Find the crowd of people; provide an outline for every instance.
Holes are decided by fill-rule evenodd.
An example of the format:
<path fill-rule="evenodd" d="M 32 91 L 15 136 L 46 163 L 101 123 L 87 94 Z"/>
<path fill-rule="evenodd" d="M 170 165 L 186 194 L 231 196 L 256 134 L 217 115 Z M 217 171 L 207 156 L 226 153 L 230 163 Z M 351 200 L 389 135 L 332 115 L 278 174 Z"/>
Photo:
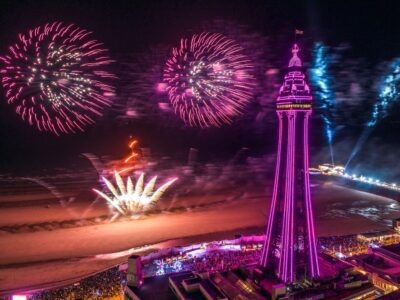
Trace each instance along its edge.
<path fill-rule="evenodd" d="M 216 249 L 200 251 L 197 255 L 192 255 L 190 252 L 182 255 L 169 257 L 167 258 L 155 260 L 143 267 L 145 277 L 149 277 L 171 273 L 174 273 L 182 271 L 192 271 L 198 273 L 207 271 L 210 272 L 220 272 L 238 268 L 243 264 L 247 265 L 249 264 L 258 262 L 261 254 L 261 245 L 258 247 L 244 247 L 239 250 L 228 250 Z"/>
<path fill-rule="evenodd" d="M 189 253 L 169 257 L 162 259 L 154 260 L 143 266 L 144 276 L 149 277 L 188 270 L 190 270 L 198 273 L 207 271 L 212 272 L 218 272 L 230 270 L 240 267 L 240 265 L 258 262 L 261 252 L 261 245 L 254 244 L 247 247 L 243 247 L 239 250 L 205 249 L 195 256 Z M 126 276 L 123 272 L 119 271 L 118 266 L 84 279 L 79 282 L 69 286 L 37 292 L 28 296 L 28 300 L 63 300 L 82 299 L 86 300 L 103 299 L 122 299 L 122 291 L 126 280 Z"/>
<path fill-rule="evenodd" d="M 123 277 L 118 270 L 118 266 L 82 280 L 78 283 L 65 287 L 56 289 L 52 289 L 39 292 L 33 294 L 28 297 L 29 300 L 67 300 L 80 299 L 84 300 L 107 299 L 121 299 L 122 291 L 122 281 Z"/>
<path fill-rule="evenodd" d="M 191 266 L 192 271 L 199 272 L 209 271 L 212 272 L 221 272 L 239 268 L 243 264 L 247 265 L 248 263 L 258 262 L 261 254 L 261 250 L 254 250 L 250 251 L 213 251 L 207 254 L 203 257 L 195 257 L 191 258 L 188 262 Z"/>
<path fill-rule="evenodd" d="M 322 251 L 334 256 L 338 256 L 336 255 L 347 257 L 364 253 L 366 253 L 368 250 L 369 243 L 365 241 L 360 240 L 354 235 L 350 235 L 346 236 L 336 236 L 319 238 L 319 245 Z"/>
<path fill-rule="evenodd" d="M 257 264 L 261 255 L 262 244 L 256 243 L 246 245 L 242 245 L 238 248 L 232 249 L 228 249 L 215 245 L 215 247 L 199 249 L 176 255 L 171 255 L 150 261 L 143 266 L 143 272 L 145 277 L 150 277 L 179 272 L 184 271 L 192 271 L 197 273 L 206 272 L 222 272 L 238 268 L 242 265 Z M 120 272 L 117 266 L 108 270 L 82 280 L 78 283 L 66 287 L 38 292 L 33 294 L 28 297 L 29 300 L 38 300 L 85 299 L 89 300 L 94 299 L 121 299 L 123 287 L 126 281 L 125 275 Z M 349 236 L 339 236 L 318 238 L 319 247 L 322 251 L 334 256 L 340 256 L 347 257 L 367 252 L 370 243 L 359 239 L 354 235 Z"/>

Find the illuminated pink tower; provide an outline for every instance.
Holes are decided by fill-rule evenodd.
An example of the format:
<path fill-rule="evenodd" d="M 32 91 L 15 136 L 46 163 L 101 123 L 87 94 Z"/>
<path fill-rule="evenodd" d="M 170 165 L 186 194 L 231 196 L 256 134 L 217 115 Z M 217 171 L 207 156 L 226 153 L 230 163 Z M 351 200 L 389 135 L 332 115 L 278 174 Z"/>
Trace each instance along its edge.
<path fill-rule="evenodd" d="M 319 277 L 319 272 L 313 212 L 310 189 L 309 171 L 308 130 L 309 117 L 312 111 L 312 97 L 303 71 L 301 59 L 298 57 L 299 47 L 294 43 L 287 71 L 277 99 L 276 110 L 279 122 L 279 136 L 275 175 L 272 198 L 266 232 L 266 236 L 261 261 L 262 267 L 273 268 L 276 274 L 283 282 L 292 283 L 306 278 L 313 279 Z"/>

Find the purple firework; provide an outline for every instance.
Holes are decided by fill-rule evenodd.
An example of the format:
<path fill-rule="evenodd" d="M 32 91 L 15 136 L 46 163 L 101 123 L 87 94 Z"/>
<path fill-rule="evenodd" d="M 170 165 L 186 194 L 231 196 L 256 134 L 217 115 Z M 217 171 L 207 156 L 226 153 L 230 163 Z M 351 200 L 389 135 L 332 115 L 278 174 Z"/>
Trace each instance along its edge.
<path fill-rule="evenodd" d="M 245 106 L 252 98 L 254 87 L 253 67 L 250 61 L 244 54 L 244 49 L 232 40 L 220 34 L 203 32 L 192 36 L 190 39 L 186 38 L 181 39 L 179 47 L 172 49 L 172 56 L 167 60 L 163 78 L 166 85 L 166 91 L 176 113 L 190 126 L 209 127 L 214 126 L 219 127 L 224 124 L 230 124 L 232 117 L 242 113 Z"/>
<path fill-rule="evenodd" d="M 91 38 L 91 32 L 73 25 L 64 25 L 61 21 L 34 28 L 26 34 L 19 34 L 17 42 L 9 47 L 9 53 L 0 58 L 3 63 L 0 74 L 8 103 L 14 105 L 16 111 L 23 120 L 43 131 L 50 131 L 56 134 L 83 131 L 85 126 L 94 123 L 94 117 L 101 116 L 104 108 L 111 105 L 111 98 L 114 94 L 114 87 L 107 82 L 116 77 L 105 69 L 112 61 L 101 43 Z"/>

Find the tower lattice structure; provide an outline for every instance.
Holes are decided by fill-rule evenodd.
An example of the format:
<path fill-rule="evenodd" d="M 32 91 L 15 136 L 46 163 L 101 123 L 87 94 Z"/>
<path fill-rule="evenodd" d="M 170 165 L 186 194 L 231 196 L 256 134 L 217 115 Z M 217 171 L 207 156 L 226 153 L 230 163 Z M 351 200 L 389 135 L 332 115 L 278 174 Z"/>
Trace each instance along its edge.
<path fill-rule="evenodd" d="M 279 125 L 278 144 L 275 174 L 269 217 L 267 222 L 266 235 L 261 260 L 261 266 L 268 268 L 273 268 L 276 274 L 283 282 L 290 283 L 307 278 L 318 278 L 320 274 L 318 263 L 317 250 L 312 202 L 311 197 L 309 173 L 309 145 L 308 128 L 310 116 L 312 112 L 312 98 L 303 68 L 301 60 L 298 56 L 299 48 L 296 43 L 292 48 L 292 54 L 276 104 L 276 109 Z"/>

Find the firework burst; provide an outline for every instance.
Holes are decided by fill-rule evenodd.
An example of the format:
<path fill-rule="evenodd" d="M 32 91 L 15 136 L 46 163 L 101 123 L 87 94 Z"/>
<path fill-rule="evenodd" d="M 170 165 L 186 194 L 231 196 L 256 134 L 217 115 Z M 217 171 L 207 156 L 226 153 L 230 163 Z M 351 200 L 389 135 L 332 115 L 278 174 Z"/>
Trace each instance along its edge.
<path fill-rule="evenodd" d="M 19 34 L 17 42 L 9 47 L 9 53 L 0 58 L 3 65 L 0 71 L 1 80 L 8 103 L 13 105 L 23 120 L 43 131 L 49 131 L 56 134 L 83 131 L 85 126 L 94 123 L 94 117 L 101 116 L 104 108 L 111 105 L 110 97 L 114 95 L 114 88 L 107 82 L 116 77 L 105 69 L 112 61 L 101 43 L 91 38 L 91 32 L 73 25 L 64 25 L 61 21 L 34 28 L 26 34 Z"/>
<path fill-rule="evenodd" d="M 191 126 L 208 127 L 214 126 L 219 127 L 224 124 L 230 124 L 232 117 L 241 114 L 252 96 L 254 87 L 253 66 L 247 57 L 243 54 L 244 50 L 232 40 L 220 34 L 203 32 L 190 38 L 181 39 L 179 47 L 172 49 L 172 56 L 167 60 L 163 76 L 163 80 L 167 85 L 165 89 L 176 114 L 179 114 L 183 121 Z"/>
<path fill-rule="evenodd" d="M 335 95 L 332 86 L 332 79 L 328 71 L 333 59 L 331 55 L 328 54 L 328 47 L 319 42 L 314 45 L 313 54 L 313 63 L 310 71 L 311 75 L 311 81 L 317 98 L 319 102 L 319 107 L 321 111 L 321 117 L 324 123 L 326 135 L 327 138 L 331 156 L 332 164 L 334 163 L 333 148 L 333 140 L 335 132 L 335 125 L 333 121 L 334 117 L 333 111 L 335 106 Z"/>
<path fill-rule="evenodd" d="M 372 114 L 367 126 L 371 127 L 375 126 L 378 121 L 388 115 L 388 110 L 392 104 L 400 98 L 400 59 L 396 58 L 391 62 L 390 66 L 389 73 L 385 75 L 381 84 L 379 95 L 378 99 L 374 105 Z"/>
<path fill-rule="evenodd" d="M 378 122 L 389 115 L 389 110 L 395 102 L 400 99 L 400 58 L 395 58 L 390 64 L 388 72 L 385 74 L 381 80 L 378 98 L 373 107 L 372 114 L 356 144 L 346 164 L 346 168 L 352 160 L 358 153 L 364 145 L 367 140 Z"/>
<path fill-rule="evenodd" d="M 128 175 L 126 186 L 118 172 L 114 172 L 114 176 L 118 189 L 114 187 L 114 185 L 104 177 L 102 178 L 111 194 L 110 196 L 98 190 L 94 189 L 93 190 L 110 204 L 111 206 L 118 214 L 126 216 L 133 216 L 147 211 L 156 204 L 162 195 L 178 178 L 171 179 L 161 186 L 155 191 L 153 191 L 158 176 L 153 177 L 144 187 L 144 174 L 142 173 L 136 183 L 135 188 L 130 177 Z"/>

